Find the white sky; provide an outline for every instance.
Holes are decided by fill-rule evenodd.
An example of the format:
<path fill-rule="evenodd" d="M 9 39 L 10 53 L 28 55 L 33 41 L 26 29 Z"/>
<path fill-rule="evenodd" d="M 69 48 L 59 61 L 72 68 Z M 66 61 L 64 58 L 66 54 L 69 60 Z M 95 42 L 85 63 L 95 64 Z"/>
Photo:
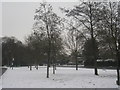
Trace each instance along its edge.
<path fill-rule="evenodd" d="M 33 18 L 34 18 L 35 9 L 39 7 L 39 2 L 37 1 L 44 1 L 42 0 L 1 0 L 0 3 L 0 37 L 3 36 L 14 36 L 18 39 L 22 41 L 24 41 L 25 36 L 29 35 L 30 34 L 32 30 L 32 26 L 34 22 Z M 79 4 L 80 3 L 78 2 L 82 0 L 45 0 L 46 1 L 52 1 L 49 3 L 53 6 L 54 12 L 56 12 L 58 15 L 63 17 L 64 16 L 60 10 L 59 11 L 59 7 L 62 7 L 71 8 L 75 5 Z M 107 0 L 99 0 L 102 1 L 109 1 Z M 94 0 L 92 1 L 96 1 L 98 0 Z M 119 0 L 114 0 L 117 1 Z"/>
<path fill-rule="evenodd" d="M 39 2 L 2 2 L 2 30 L 1 28 L 2 32 L 2 36 L 14 36 L 19 40 L 23 41 L 24 42 L 25 35 L 26 36 L 30 34 L 32 30 L 32 26 L 34 22 L 34 21 L 33 17 L 34 18 L 35 9 L 39 7 Z M 59 7 L 63 7 L 70 8 L 79 3 L 77 2 L 50 2 L 50 3 L 53 7 L 54 12 L 56 12 L 59 16 L 63 16 L 62 12 L 59 9 Z"/>

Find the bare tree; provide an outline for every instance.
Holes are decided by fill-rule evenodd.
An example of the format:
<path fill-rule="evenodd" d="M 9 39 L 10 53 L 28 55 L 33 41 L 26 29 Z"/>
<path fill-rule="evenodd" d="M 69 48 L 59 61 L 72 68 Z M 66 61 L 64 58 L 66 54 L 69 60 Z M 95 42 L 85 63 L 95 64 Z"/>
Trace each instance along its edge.
<path fill-rule="evenodd" d="M 120 29 L 119 18 L 120 20 L 119 15 L 119 11 L 118 2 L 107 2 L 103 4 L 103 8 L 102 13 L 103 14 L 102 17 L 102 25 L 100 26 L 105 27 L 101 30 L 103 30 L 107 33 L 105 34 L 108 39 L 106 43 L 108 43 L 110 48 L 112 52 L 116 52 L 115 53 L 114 55 L 117 62 L 117 79 L 118 79 L 117 81 L 118 85 L 120 81 L 119 78 L 119 74 L 120 76 L 119 71 L 119 45 L 120 33 Z"/>
<path fill-rule="evenodd" d="M 75 60 L 76 64 L 76 70 L 78 70 L 78 54 L 81 50 L 82 51 L 83 44 L 86 38 L 83 33 L 83 32 L 80 33 L 79 27 L 80 25 L 74 21 L 73 20 L 75 19 L 73 19 L 69 22 L 66 20 L 64 20 L 64 21 L 66 25 L 65 24 L 66 28 L 65 26 L 66 29 L 64 30 L 69 30 L 65 32 L 67 32 L 67 35 L 65 39 L 64 40 L 64 44 L 66 49 L 69 50 L 70 53 L 74 60 Z"/>
<path fill-rule="evenodd" d="M 54 32 L 60 32 L 60 29 L 58 29 L 60 24 L 60 17 L 59 17 L 54 13 L 51 5 L 46 3 L 40 3 L 40 7 L 37 9 L 36 10 L 34 18 L 35 20 L 34 28 L 32 29 L 37 30 L 39 30 L 39 32 L 45 33 L 47 38 L 48 38 L 48 51 L 47 56 L 48 54 L 47 70 L 47 78 L 49 78 L 49 70 L 51 58 L 51 46 L 52 36 Z"/>
<path fill-rule="evenodd" d="M 91 38 L 92 42 L 92 47 L 94 52 L 93 53 L 94 66 L 95 70 L 95 75 L 98 75 L 97 66 L 97 57 L 95 53 L 96 53 L 94 50 L 95 46 L 95 42 L 94 41 L 96 40 L 97 30 L 97 24 L 99 21 L 99 15 L 100 17 L 99 12 L 100 12 L 99 8 L 100 9 L 99 7 L 101 7 L 101 4 L 99 2 L 83 2 L 81 3 L 73 8 L 74 9 L 63 9 L 63 10 L 66 14 L 66 16 L 71 17 L 77 20 L 82 28 L 82 30 L 86 30 L 88 32 L 87 35 L 83 35 L 86 36 L 91 36 L 88 38 Z"/>

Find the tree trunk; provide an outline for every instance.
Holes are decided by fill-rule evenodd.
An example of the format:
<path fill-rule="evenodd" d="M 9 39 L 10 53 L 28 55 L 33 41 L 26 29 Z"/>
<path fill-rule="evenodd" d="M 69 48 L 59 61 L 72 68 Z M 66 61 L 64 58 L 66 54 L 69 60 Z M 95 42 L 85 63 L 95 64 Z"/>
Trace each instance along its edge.
<path fill-rule="evenodd" d="M 92 43 L 93 49 L 93 53 L 94 65 L 94 69 L 95 75 L 98 75 L 97 64 L 97 58 L 95 52 L 96 54 L 95 49 L 95 40 L 96 39 L 92 38 Z"/>
<path fill-rule="evenodd" d="M 95 75 L 98 75 L 97 65 L 96 58 L 94 61 L 94 65 Z"/>
<path fill-rule="evenodd" d="M 93 51 L 92 49 L 93 53 L 92 51 L 94 63 L 94 71 L 95 75 L 98 75 L 97 64 L 97 58 L 96 53 L 95 49 L 96 51 L 95 46 L 95 38 L 93 36 L 93 28 L 91 32 L 92 32 L 91 35 L 92 43 L 92 47 Z"/>
<path fill-rule="evenodd" d="M 36 65 L 36 69 L 38 70 L 38 65 Z"/>
<path fill-rule="evenodd" d="M 95 53 L 96 53 L 95 50 L 95 44 L 94 31 L 93 27 L 92 16 L 93 16 L 92 13 L 92 6 L 91 5 L 89 6 L 90 10 L 90 28 L 91 26 L 90 32 L 92 41 L 92 45 L 93 53 L 92 52 L 93 56 L 94 63 L 94 67 L 95 73 L 94 71 L 95 75 L 98 75 L 97 66 L 97 62 L 96 61 L 97 59 Z"/>
<path fill-rule="evenodd" d="M 118 67 L 117 70 L 117 85 L 120 85 L 120 73 L 119 75 L 120 72 Z"/>
<path fill-rule="evenodd" d="M 48 53 L 48 57 L 47 70 L 47 78 L 49 78 L 49 71 L 50 63 L 50 59 L 51 47 L 51 42 L 49 37 L 49 43 L 48 50 L 49 48 Z"/>
<path fill-rule="evenodd" d="M 119 69 L 120 65 L 120 61 L 118 60 L 120 60 L 119 55 L 119 51 L 117 49 L 116 53 L 117 51 L 116 55 L 117 61 L 117 84 L 120 85 L 120 70 Z"/>
<path fill-rule="evenodd" d="M 52 40 L 52 44 L 53 43 L 51 46 L 51 48 L 53 52 L 52 51 L 52 55 L 53 63 L 52 61 L 53 65 L 53 74 L 55 74 L 55 67 L 56 59 L 56 55 L 55 46 L 53 44 L 56 43 Z M 52 39 L 54 38 L 50 38 Z"/>
<path fill-rule="evenodd" d="M 55 64 L 53 64 L 53 74 L 55 74 Z"/>
<path fill-rule="evenodd" d="M 76 61 L 76 70 L 78 70 L 78 64 L 77 55 L 77 53 L 75 57 Z"/>
<path fill-rule="evenodd" d="M 49 63 L 50 59 L 49 58 L 50 58 L 48 54 L 48 59 L 47 68 L 47 78 L 49 78 Z"/>
<path fill-rule="evenodd" d="M 30 70 L 32 70 L 32 66 L 30 64 Z"/>
<path fill-rule="evenodd" d="M 55 59 L 53 55 L 53 74 L 55 74 Z"/>
<path fill-rule="evenodd" d="M 56 52 L 55 55 L 55 71 L 56 69 L 56 60 L 57 62 L 56 57 Z"/>
<path fill-rule="evenodd" d="M 57 70 L 56 66 L 56 62 L 55 65 L 55 70 Z"/>

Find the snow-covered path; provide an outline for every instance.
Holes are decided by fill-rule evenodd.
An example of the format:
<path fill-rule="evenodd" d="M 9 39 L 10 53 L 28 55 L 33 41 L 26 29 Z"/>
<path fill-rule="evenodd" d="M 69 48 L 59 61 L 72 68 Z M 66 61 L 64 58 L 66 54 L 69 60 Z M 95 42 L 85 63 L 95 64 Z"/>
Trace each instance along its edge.
<path fill-rule="evenodd" d="M 21 67 L 19 68 L 14 68 L 13 70 L 9 69 L 3 74 L 2 79 L 2 87 L 5 88 L 118 88 L 118 86 L 116 84 L 116 70 L 105 70 L 99 69 L 99 76 L 96 76 L 93 74 L 94 70 L 92 69 L 81 68 L 77 71 L 73 68 L 57 67 L 56 75 L 52 74 L 52 68 L 50 68 L 50 78 L 46 78 L 46 68 L 44 67 L 39 67 L 39 70 L 36 70 L 34 67 L 32 71 L 31 71 L 26 67 Z"/>

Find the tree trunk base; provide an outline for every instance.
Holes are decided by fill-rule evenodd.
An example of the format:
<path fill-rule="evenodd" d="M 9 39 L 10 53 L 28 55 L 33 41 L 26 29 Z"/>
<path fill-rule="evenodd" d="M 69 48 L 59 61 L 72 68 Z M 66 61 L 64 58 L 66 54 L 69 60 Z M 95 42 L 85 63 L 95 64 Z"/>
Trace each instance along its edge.
<path fill-rule="evenodd" d="M 32 66 L 30 66 L 30 72 L 32 70 Z"/>
<path fill-rule="evenodd" d="M 78 70 L 78 68 L 75 69 Z"/>
<path fill-rule="evenodd" d="M 96 67 L 95 70 L 95 75 L 98 75 L 98 72 Z"/>
<path fill-rule="evenodd" d="M 117 85 L 120 85 L 120 75 L 119 66 L 117 69 L 117 82 L 116 80 Z"/>
<path fill-rule="evenodd" d="M 53 74 L 55 74 L 55 65 L 53 65 Z"/>
<path fill-rule="evenodd" d="M 49 63 L 47 66 L 47 78 L 49 78 Z"/>

